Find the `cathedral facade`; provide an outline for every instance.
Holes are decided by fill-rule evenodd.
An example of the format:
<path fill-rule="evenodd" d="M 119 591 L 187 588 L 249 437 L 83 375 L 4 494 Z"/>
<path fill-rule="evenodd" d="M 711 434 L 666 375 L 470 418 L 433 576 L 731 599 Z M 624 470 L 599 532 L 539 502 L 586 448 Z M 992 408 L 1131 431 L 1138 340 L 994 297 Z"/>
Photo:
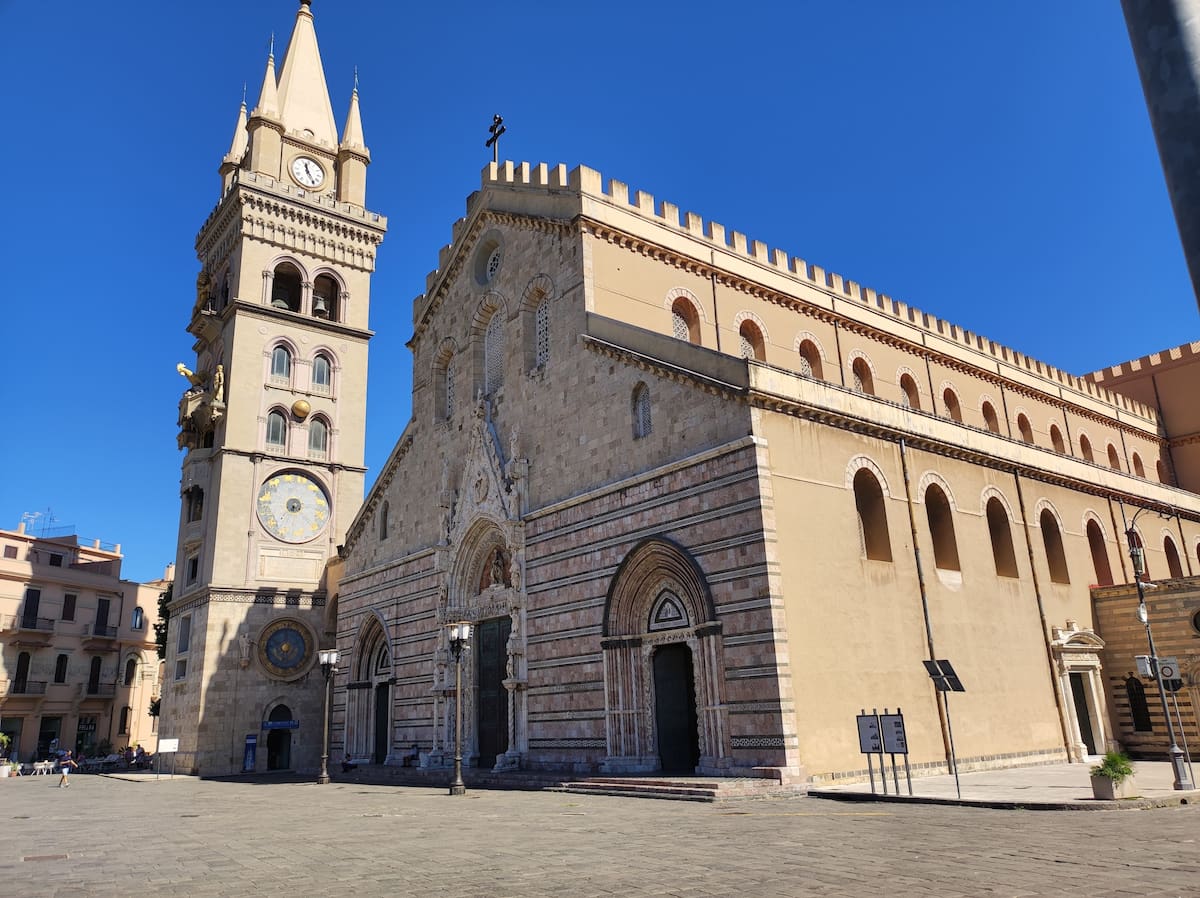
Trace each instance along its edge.
<path fill-rule="evenodd" d="M 338 603 L 333 748 L 363 762 L 445 765 L 454 754 L 454 720 L 461 701 L 465 761 L 481 767 L 598 773 L 677 772 L 770 777 L 790 784 L 866 775 L 854 719 L 863 709 L 902 709 L 913 767 L 945 770 L 952 740 L 963 768 L 1081 759 L 1113 743 L 1112 692 L 1092 622 L 1090 586 L 1129 582 L 1122 507 L 1170 506 L 1173 521 L 1143 516 L 1137 533 L 1153 566 L 1173 551 L 1191 573 L 1200 543 L 1200 498 L 1177 487 L 1167 438 L 1154 409 L 881 294 L 583 168 L 505 163 L 488 166 L 414 308 L 412 417 L 347 534 Z M 949 659 L 966 687 L 949 708 L 922 662 Z M 457 690 L 448 626 L 464 621 L 474 627 Z"/>
<path fill-rule="evenodd" d="M 194 336 L 195 362 L 178 365 L 187 382 L 179 407 L 179 447 L 184 450 L 176 578 L 173 591 L 160 734 L 179 740 L 179 767 L 210 775 L 269 770 L 316 770 L 322 751 L 324 682 L 316 653 L 333 639 L 327 600 L 328 566 L 363 499 L 366 376 L 370 279 L 387 220 L 365 208 L 365 177 L 370 155 L 364 143 L 356 88 L 339 141 L 308 0 L 302 0 L 279 74 L 270 56 L 257 105 L 248 116 L 242 104 L 229 151 L 220 164 L 221 196 L 195 241 L 201 269 L 187 330 Z"/>

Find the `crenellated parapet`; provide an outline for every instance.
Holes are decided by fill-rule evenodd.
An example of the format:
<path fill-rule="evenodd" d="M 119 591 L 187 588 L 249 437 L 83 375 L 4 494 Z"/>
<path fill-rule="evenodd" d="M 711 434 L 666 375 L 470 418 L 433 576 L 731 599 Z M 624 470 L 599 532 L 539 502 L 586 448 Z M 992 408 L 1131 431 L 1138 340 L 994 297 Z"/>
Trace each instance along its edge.
<path fill-rule="evenodd" d="M 487 164 L 482 171 L 482 188 L 512 191 L 565 191 L 578 195 L 583 216 L 588 216 L 588 201 L 594 201 L 687 238 L 687 242 L 720 252 L 709 266 L 705 258 L 692 259 L 693 267 L 723 269 L 723 259 L 746 263 L 768 275 L 755 283 L 730 283 L 771 300 L 796 302 L 795 292 L 775 290 L 769 284 L 780 275 L 787 281 L 818 291 L 831 301 L 855 306 L 874 313 L 866 326 L 887 330 L 889 319 L 988 358 L 979 360 L 983 370 L 1000 366 L 1019 369 L 1036 378 L 1092 398 L 1152 422 L 1158 419 L 1154 408 L 1106 388 L 1095 380 L 1074 375 L 845 277 L 710 220 L 641 190 L 631 192 L 627 184 L 614 179 L 604 179 L 600 172 L 582 165 L 568 171 L 567 166 L 507 162 Z M 833 315 L 846 307 L 826 306 Z M 713 271 L 719 278 L 729 272 Z"/>
<path fill-rule="evenodd" d="M 1104 368 L 1086 375 L 1087 379 L 1101 385 L 1106 383 L 1140 375 L 1145 375 L 1178 364 L 1183 364 L 1200 358 L 1200 342 L 1190 342 L 1179 346 L 1157 352 L 1132 360 Z"/>

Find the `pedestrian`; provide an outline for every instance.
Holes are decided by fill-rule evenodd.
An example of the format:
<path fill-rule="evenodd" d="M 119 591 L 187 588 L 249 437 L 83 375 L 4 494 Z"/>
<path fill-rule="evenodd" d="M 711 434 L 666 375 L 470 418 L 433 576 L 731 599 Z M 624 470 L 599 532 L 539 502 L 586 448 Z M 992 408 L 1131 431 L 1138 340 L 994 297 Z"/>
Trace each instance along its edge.
<path fill-rule="evenodd" d="M 72 769 L 77 769 L 78 765 L 72 756 L 71 750 L 67 750 L 60 762 L 60 768 L 61 776 L 59 784 L 59 788 L 64 788 L 69 787 L 69 775 Z"/>

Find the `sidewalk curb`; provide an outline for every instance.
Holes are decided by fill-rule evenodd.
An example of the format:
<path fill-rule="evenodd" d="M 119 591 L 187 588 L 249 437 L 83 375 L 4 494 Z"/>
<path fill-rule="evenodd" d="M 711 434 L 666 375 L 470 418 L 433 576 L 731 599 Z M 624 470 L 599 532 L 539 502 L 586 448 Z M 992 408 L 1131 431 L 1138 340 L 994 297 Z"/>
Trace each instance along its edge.
<path fill-rule="evenodd" d="M 1091 811 L 1142 810 L 1172 807 L 1191 806 L 1193 799 L 1200 805 L 1200 793 L 1190 792 L 1184 795 L 1114 801 L 1090 800 L 1061 801 L 964 799 L 946 798 L 927 796 L 885 795 L 876 793 L 824 790 L 810 787 L 807 795 L 811 798 L 855 802 L 882 802 L 908 804 L 924 804 L 1010 810 Z"/>

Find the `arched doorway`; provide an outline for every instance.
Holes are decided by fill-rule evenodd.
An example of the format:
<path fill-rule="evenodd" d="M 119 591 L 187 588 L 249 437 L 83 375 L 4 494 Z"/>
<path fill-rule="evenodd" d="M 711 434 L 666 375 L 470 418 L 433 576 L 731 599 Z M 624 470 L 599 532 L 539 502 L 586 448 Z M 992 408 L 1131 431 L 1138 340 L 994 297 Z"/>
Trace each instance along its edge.
<path fill-rule="evenodd" d="M 292 733 L 290 729 L 283 728 L 273 729 L 269 730 L 267 741 L 267 771 L 282 771 L 291 769 L 291 751 Z M 284 722 L 292 720 L 292 715 L 289 707 L 281 704 L 272 709 L 267 720 L 271 722 Z"/>
<path fill-rule="evenodd" d="M 498 757 L 508 750 L 509 693 L 503 684 L 507 659 L 506 647 L 511 631 L 511 618 L 505 617 L 482 621 L 477 625 L 474 640 L 476 646 L 477 702 L 478 767 L 491 770 L 495 765 Z"/>
<path fill-rule="evenodd" d="M 660 768 L 663 773 L 694 773 L 700 757 L 700 751 L 694 685 L 694 672 L 691 650 L 684 642 L 659 646 L 652 655 L 653 669 L 656 735 Z"/>
<path fill-rule="evenodd" d="M 602 642 L 605 665 L 607 755 L 600 769 L 611 774 L 642 772 L 712 773 L 731 767 L 728 714 L 722 699 L 722 626 L 716 615 L 706 578 L 694 559 L 680 546 L 663 538 L 649 538 L 633 548 L 619 567 L 609 588 Z"/>
<path fill-rule="evenodd" d="M 356 643 L 355 659 L 351 666 L 351 679 L 346 692 L 346 726 L 344 740 L 345 753 L 358 763 L 386 764 L 392 751 L 393 737 L 393 668 L 390 641 L 381 618 L 373 615 L 364 623 Z"/>

